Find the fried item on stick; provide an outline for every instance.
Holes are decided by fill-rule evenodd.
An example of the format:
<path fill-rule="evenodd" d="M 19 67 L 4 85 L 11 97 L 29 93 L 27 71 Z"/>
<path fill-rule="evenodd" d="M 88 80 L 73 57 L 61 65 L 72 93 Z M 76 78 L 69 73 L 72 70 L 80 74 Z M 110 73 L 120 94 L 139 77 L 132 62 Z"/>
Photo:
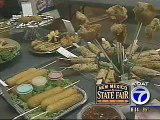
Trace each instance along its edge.
<path fill-rule="evenodd" d="M 116 37 L 118 43 L 119 42 L 121 43 L 124 44 L 127 38 L 128 34 L 127 30 L 126 25 L 122 24 L 113 24 L 111 27 L 111 31 L 114 36 Z"/>
<path fill-rule="evenodd" d="M 22 80 L 21 79 L 26 77 L 33 73 L 34 73 L 38 70 L 35 68 L 31 68 L 29 69 L 14 76 L 6 80 L 6 83 L 10 86 L 14 86 L 18 80 Z"/>
<path fill-rule="evenodd" d="M 75 64 L 80 63 L 78 64 L 83 63 L 94 63 L 95 62 L 95 58 L 85 58 L 81 56 L 79 57 L 74 57 L 70 58 L 71 63 Z"/>
<path fill-rule="evenodd" d="M 145 31 L 146 37 L 150 39 L 152 38 L 154 33 L 159 31 L 160 29 L 160 20 L 158 18 L 154 18 L 149 25 L 146 26 Z"/>
<path fill-rule="evenodd" d="M 96 55 L 97 54 L 95 54 L 85 47 L 84 46 L 80 46 L 79 48 L 78 46 L 78 49 L 82 56 L 85 57 L 91 58 L 94 57 L 95 59 Z"/>
<path fill-rule="evenodd" d="M 82 25 L 89 22 L 88 17 L 87 19 L 86 15 L 82 14 L 81 12 L 77 11 L 76 14 L 76 18 L 79 22 L 81 25 Z"/>
<path fill-rule="evenodd" d="M 87 43 L 89 44 L 87 44 L 90 50 L 97 55 L 97 54 L 101 52 L 101 50 L 94 44 L 90 42 Z"/>
<path fill-rule="evenodd" d="M 155 9 L 153 5 L 149 3 L 142 2 L 138 2 L 135 7 L 134 9 L 135 17 L 136 21 L 137 21 L 144 24 L 145 25 L 151 24 L 150 23 L 157 14 Z"/>
<path fill-rule="evenodd" d="M 107 9 L 106 12 L 108 16 L 112 22 L 121 23 L 128 18 L 127 11 L 127 9 L 126 8 L 119 5 L 114 5 L 116 6 L 113 6 Z"/>
<path fill-rule="evenodd" d="M 31 98 L 28 99 L 27 103 L 29 107 L 30 108 L 34 108 L 40 105 L 42 101 L 46 98 L 51 96 L 52 95 L 56 95 L 56 94 L 61 92 L 65 89 L 61 87 L 55 87 L 57 88 L 53 88 L 44 92 L 41 93 L 31 97 Z"/>
<path fill-rule="evenodd" d="M 140 77 L 156 77 L 154 76 L 160 75 L 160 72 L 159 72 L 155 70 L 143 67 L 139 66 L 134 66 L 132 70 L 134 74 Z"/>
<path fill-rule="evenodd" d="M 104 69 L 100 69 L 96 77 L 96 79 L 97 81 L 101 79 L 102 79 L 103 82 L 105 82 L 108 72 L 108 70 Z"/>
<path fill-rule="evenodd" d="M 152 61 L 148 62 L 138 63 L 138 65 L 144 67 L 152 69 L 160 69 L 160 61 Z"/>

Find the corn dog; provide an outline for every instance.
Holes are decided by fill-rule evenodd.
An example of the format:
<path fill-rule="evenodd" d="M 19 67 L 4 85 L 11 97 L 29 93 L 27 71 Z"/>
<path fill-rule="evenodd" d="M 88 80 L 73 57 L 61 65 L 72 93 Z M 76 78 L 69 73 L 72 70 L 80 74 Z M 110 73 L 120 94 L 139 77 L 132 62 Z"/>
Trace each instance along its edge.
<path fill-rule="evenodd" d="M 98 73 L 96 78 L 97 80 L 102 79 L 103 83 L 104 81 L 105 80 L 108 73 L 108 70 L 104 69 L 100 69 Z"/>
<path fill-rule="evenodd" d="M 18 85 L 24 83 L 30 83 L 31 81 L 34 77 L 47 75 L 47 70 L 45 69 L 39 69 L 41 70 L 37 70 L 37 71 L 33 73 L 28 76 L 24 77 L 20 79 L 15 83 Z"/>
<path fill-rule="evenodd" d="M 140 77 L 145 77 L 150 76 L 153 77 L 158 75 L 156 74 L 160 74 L 160 72 L 158 72 L 158 71 L 147 68 L 139 66 L 134 66 L 132 70 L 134 74 Z"/>
<path fill-rule="evenodd" d="M 144 67 L 152 69 L 160 69 L 160 61 L 149 61 L 151 62 L 146 62 L 140 63 L 137 65 Z"/>
<path fill-rule="evenodd" d="M 82 101 L 83 97 L 82 94 L 74 94 L 70 96 L 61 100 L 47 106 L 46 111 L 48 111 L 50 113 L 57 113 L 63 110 L 65 110 L 79 102 Z"/>
<path fill-rule="evenodd" d="M 105 82 L 115 82 L 115 78 L 114 75 L 115 71 L 113 70 L 109 70 L 107 75 L 106 80 Z M 108 80 L 109 80 L 110 81 L 108 81 Z"/>
<path fill-rule="evenodd" d="M 27 76 L 37 71 L 36 68 L 31 68 L 29 69 L 14 76 L 6 80 L 6 83 L 10 86 L 14 86 L 18 80 L 22 79 L 22 78 Z"/>
<path fill-rule="evenodd" d="M 87 44 L 89 48 L 93 53 L 97 55 L 97 54 L 101 52 L 101 50 L 94 44 L 90 42 L 87 43 L 89 44 Z"/>
<path fill-rule="evenodd" d="M 88 58 L 92 57 L 96 57 L 96 54 L 95 54 L 85 47 L 84 46 L 80 46 L 78 49 L 82 56 L 85 57 L 90 57 Z"/>
<path fill-rule="evenodd" d="M 111 46 L 109 42 L 104 38 L 102 38 L 102 46 L 104 49 L 108 49 L 112 47 Z"/>
<path fill-rule="evenodd" d="M 78 93 L 78 90 L 76 88 L 70 87 L 72 88 L 69 88 L 60 93 L 56 94 L 57 95 L 52 95 L 49 97 L 45 99 L 41 102 L 41 107 L 44 108 L 48 106 L 48 105 L 56 102 L 60 100 L 70 96 L 76 93 Z"/>
<path fill-rule="evenodd" d="M 135 54 L 133 57 L 133 59 L 138 57 L 138 55 L 141 59 L 143 57 L 154 55 L 159 55 L 159 52 L 155 50 L 149 50 L 142 52 L 140 55 L 140 57 L 139 54 L 140 53 Z"/>
<path fill-rule="evenodd" d="M 51 96 L 52 94 L 52 96 L 63 91 L 65 89 L 61 87 L 57 87 L 49 90 L 36 95 L 28 99 L 27 103 L 29 107 L 29 108 L 33 108 L 39 106 L 41 104 L 42 100 L 44 100 L 46 98 Z"/>
<path fill-rule="evenodd" d="M 160 61 L 160 56 L 158 55 L 153 55 L 149 56 L 143 57 L 137 60 L 137 63 L 141 63 L 145 62 L 146 64 L 146 62 L 155 61 Z"/>
<path fill-rule="evenodd" d="M 84 64 L 75 64 L 69 67 L 77 71 L 89 71 L 89 72 L 98 70 L 98 65 L 93 63 L 88 63 Z"/>
<path fill-rule="evenodd" d="M 78 63 L 88 63 L 95 62 L 95 58 L 91 58 L 77 57 L 73 57 L 71 58 L 70 59 L 71 63 L 75 63 L 73 64 Z"/>

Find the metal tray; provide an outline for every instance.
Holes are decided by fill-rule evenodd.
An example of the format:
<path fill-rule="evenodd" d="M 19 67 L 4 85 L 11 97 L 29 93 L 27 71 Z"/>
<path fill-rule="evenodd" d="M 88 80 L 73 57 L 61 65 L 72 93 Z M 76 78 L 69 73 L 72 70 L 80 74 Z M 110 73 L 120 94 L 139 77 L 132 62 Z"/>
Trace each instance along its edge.
<path fill-rule="evenodd" d="M 52 119 L 59 119 L 63 116 L 67 114 L 80 106 L 87 102 L 88 97 L 87 96 L 86 92 L 84 90 L 77 86 L 72 86 L 75 88 L 79 90 L 79 91 L 83 96 L 83 100 L 80 102 L 69 108 L 61 113 L 61 114 L 54 118 Z M 15 104 L 14 107 L 17 111 L 21 114 L 25 112 L 19 105 Z M 30 118 L 27 114 L 23 116 L 25 117 L 23 118 L 27 119 L 31 119 Z"/>

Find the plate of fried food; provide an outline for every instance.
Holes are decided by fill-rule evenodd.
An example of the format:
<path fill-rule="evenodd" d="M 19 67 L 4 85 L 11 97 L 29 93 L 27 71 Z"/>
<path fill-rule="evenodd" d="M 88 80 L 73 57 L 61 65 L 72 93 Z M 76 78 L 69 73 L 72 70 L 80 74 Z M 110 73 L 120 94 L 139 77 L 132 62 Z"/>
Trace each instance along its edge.
<path fill-rule="evenodd" d="M 70 112 L 83 104 L 87 101 L 87 96 L 86 92 L 82 89 L 74 85 L 80 81 L 69 80 L 65 75 L 62 79 L 63 73 L 61 73 L 61 78 L 58 74 L 61 72 L 59 71 L 55 71 L 53 67 L 49 69 L 45 67 L 40 67 L 42 68 L 30 68 L 25 71 L 22 72 L 9 78 L 5 81 L 8 85 L 10 90 L 9 95 L 12 102 L 13 100 L 14 108 L 20 111 L 20 115 L 14 117 L 13 120 L 17 119 L 23 116 L 28 119 L 57 119 L 62 116 Z M 52 80 L 52 77 L 57 78 L 57 80 Z"/>
<path fill-rule="evenodd" d="M 68 48 L 72 47 L 73 45 L 71 44 L 76 43 L 78 43 L 80 39 L 79 38 L 77 34 L 72 34 L 65 32 L 61 33 L 56 30 L 51 32 L 45 37 L 40 39 L 37 39 L 31 42 L 31 47 L 30 51 L 33 53 L 40 54 L 48 54 L 55 53 L 57 49 L 61 47 Z"/>
<path fill-rule="evenodd" d="M 35 15 L 31 16 L 25 16 L 18 18 L 11 18 L 10 20 L 10 24 L 15 28 L 22 28 L 31 27 L 35 27 L 44 26 L 50 24 L 54 19 L 54 18 L 50 16 L 40 15 Z"/>
<path fill-rule="evenodd" d="M 0 64 L 5 63 L 12 60 L 17 56 L 20 54 L 20 50 L 21 48 L 19 43 L 11 39 L 7 38 L 1 38 L 0 41 Z"/>

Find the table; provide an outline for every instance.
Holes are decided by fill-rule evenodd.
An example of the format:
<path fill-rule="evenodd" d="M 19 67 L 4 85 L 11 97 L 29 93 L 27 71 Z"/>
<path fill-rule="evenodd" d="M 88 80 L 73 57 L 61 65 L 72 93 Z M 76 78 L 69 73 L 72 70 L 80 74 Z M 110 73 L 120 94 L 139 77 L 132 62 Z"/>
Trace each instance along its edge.
<path fill-rule="evenodd" d="M 30 42 L 25 42 L 22 40 L 24 33 L 18 33 L 10 36 L 10 38 L 11 38 L 17 41 L 21 44 L 22 48 L 22 55 L 16 59 L 12 62 L 7 64 L 4 66 L 0 68 L 1 69 L 0 74 L 1 79 L 4 79 L 15 74 L 31 67 L 35 66 L 35 67 L 53 60 L 57 58 L 60 55 L 56 54 L 55 54 L 47 56 L 35 56 L 30 53 L 29 54 L 29 50 Z M 89 99 L 87 103 L 92 102 L 95 100 L 95 95 L 94 97 L 95 89 L 95 83 L 91 80 L 92 78 L 89 80 L 83 77 L 84 78 L 80 78 L 81 80 L 81 82 L 77 84 L 80 87 L 86 91 Z M 8 105 L 2 97 L 0 97 L 0 119 L 10 119 L 18 115 L 16 111 Z M 154 39 L 156 40 L 150 41 L 150 45 L 145 42 L 144 41 L 144 36 L 142 33 L 139 38 L 141 40 L 140 45 L 146 46 L 150 48 L 159 48 L 159 44 L 158 46 L 159 40 L 159 36 L 158 36 Z M 71 119 L 76 118 L 78 112 L 81 110 L 82 106 L 77 109 L 63 117 L 62 119 Z M 132 24 L 126 24 L 128 25 L 129 33 L 129 38 L 133 39 L 133 34 L 136 28 L 136 25 Z M 40 29 L 41 34 L 47 34 L 49 31 L 41 29 L 41 31 Z M 107 34 L 105 33 L 107 37 L 111 38 L 111 35 L 107 31 Z M 156 93 L 152 95 L 159 97 L 159 96 L 156 95 L 160 93 Z M 109 31 L 109 27 L 105 26 L 108 29 L 106 30 Z M 154 91 L 154 89 L 150 89 L 153 91 Z M 144 29 L 143 27 L 142 30 Z M 154 43 L 155 42 L 157 43 Z"/>

